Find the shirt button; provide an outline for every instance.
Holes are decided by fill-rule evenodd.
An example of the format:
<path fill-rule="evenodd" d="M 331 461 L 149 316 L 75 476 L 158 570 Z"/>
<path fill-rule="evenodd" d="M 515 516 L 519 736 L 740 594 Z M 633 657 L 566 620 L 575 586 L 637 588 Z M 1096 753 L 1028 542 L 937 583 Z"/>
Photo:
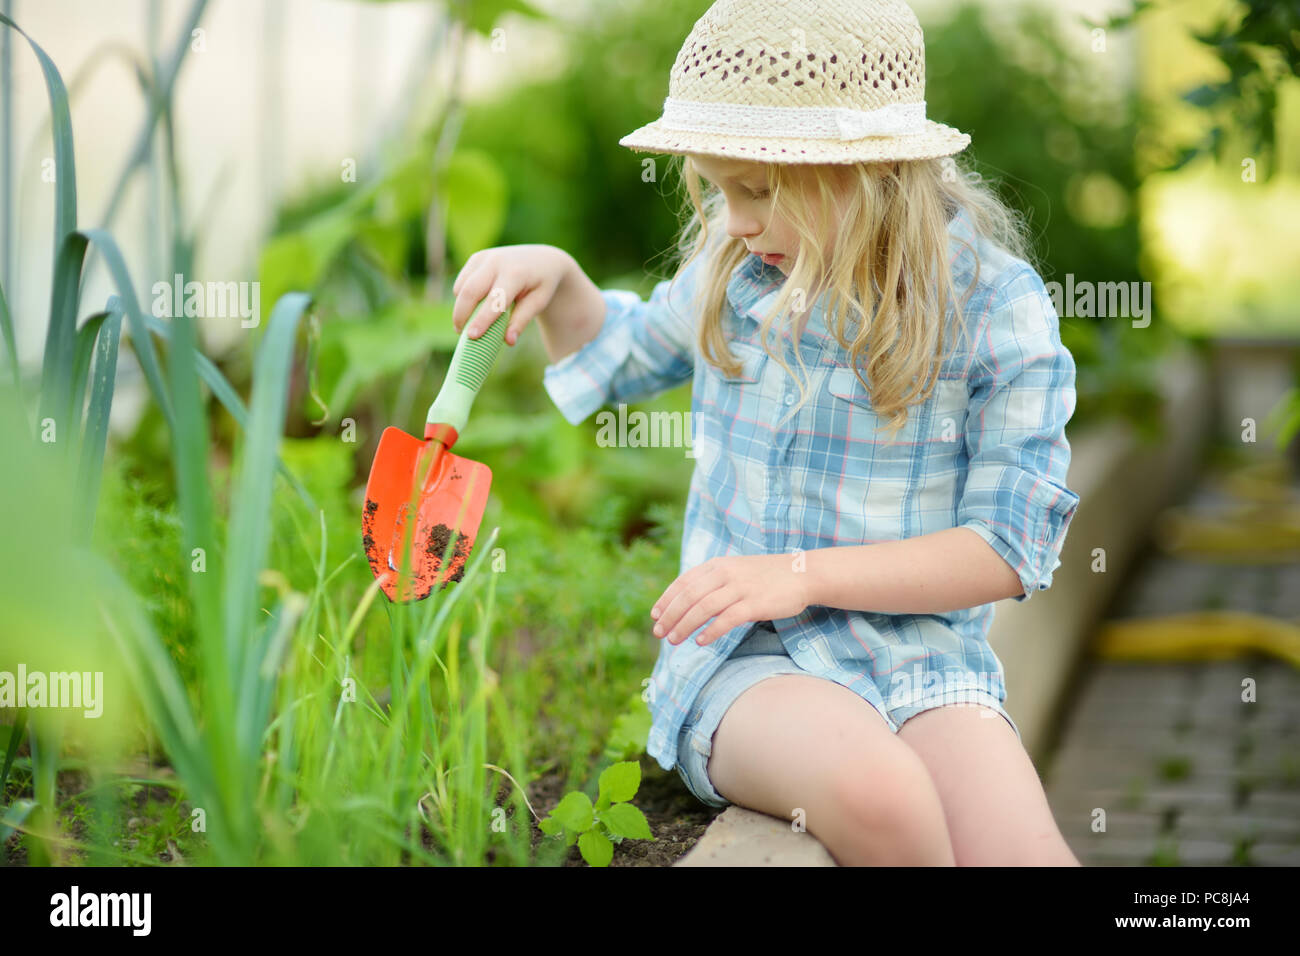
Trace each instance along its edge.
<path fill-rule="evenodd" d="M 786 405 L 791 405 L 795 402 L 795 397 L 792 393 L 787 393 L 784 400 Z"/>

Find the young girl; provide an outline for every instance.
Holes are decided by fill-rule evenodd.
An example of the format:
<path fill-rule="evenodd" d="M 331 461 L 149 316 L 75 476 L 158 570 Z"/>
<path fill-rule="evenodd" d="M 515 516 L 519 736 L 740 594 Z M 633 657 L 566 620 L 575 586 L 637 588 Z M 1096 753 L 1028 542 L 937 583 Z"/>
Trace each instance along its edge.
<path fill-rule="evenodd" d="M 996 602 L 1049 587 L 1078 498 L 1066 485 L 1075 372 L 1046 289 L 1028 260 L 1018 220 L 973 173 L 960 173 L 952 159 L 971 138 L 926 118 L 924 48 L 918 20 L 902 0 L 840 0 L 836 3 L 718 0 L 695 25 L 674 63 L 663 117 L 620 141 L 626 147 L 675 155 L 694 213 L 679 245 L 685 264 L 644 301 L 627 290 L 599 290 L 562 249 L 518 245 L 475 253 L 455 281 L 457 329 L 491 291 L 499 293 L 470 323 L 475 336 L 515 301 L 505 340 L 511 345 L 535 315 L 550 359 L 543 383 L 559 410 L 576 426 L 602 405 L 650 398 L 693 377 L 694 470 L 685 518 L 680 573 L 648 611 L 661 648 L 647 693 L 653 716 L 647 751 L 706 804 L 739 805 L 804 824 L 841 864 L 1078 865 L 1056 827 L 1035 769 L 1006 710 L 1002 665 L 986 641 Z"/>

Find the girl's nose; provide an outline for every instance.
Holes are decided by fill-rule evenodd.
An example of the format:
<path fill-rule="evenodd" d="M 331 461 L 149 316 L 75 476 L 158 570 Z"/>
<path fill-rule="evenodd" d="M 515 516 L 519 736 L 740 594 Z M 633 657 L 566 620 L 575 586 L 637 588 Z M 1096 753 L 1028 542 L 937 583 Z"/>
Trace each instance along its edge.
<path fill-rule="evenodd" d="M 741 239 L 760 234 L 764 227 L 752 216 L 739 215 L 734 211 L 729 211 L 727 230 L 729 235 L 734 238 Z"/>

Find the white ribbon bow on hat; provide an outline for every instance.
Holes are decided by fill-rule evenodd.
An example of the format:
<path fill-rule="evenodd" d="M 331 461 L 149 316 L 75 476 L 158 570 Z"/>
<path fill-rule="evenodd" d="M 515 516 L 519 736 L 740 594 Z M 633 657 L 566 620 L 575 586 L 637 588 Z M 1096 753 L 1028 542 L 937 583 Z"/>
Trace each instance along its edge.
<path fill-rule="evenodd" d="M 894 136 L 923 132 L 926 124 L 925 102 L 891 104 L 872 111 L 862 111 L 844 107 L 775 107 L 680 100 L 669 97 L 665 99 L 661 126 L 674 130 L 706 134 L 760 137 L 783 137 L 848 141 L 870 136 Z"/>
<path fill-rule="evenodd" d="M 867 112 L 843 108 L 832 108 L 833 120 L 841 140 L 854 140 L 869 136 L 904 135 L 921 131 L 925 122 L 925 102 L 909 104 L 891 104 L 878 110 Z"/>

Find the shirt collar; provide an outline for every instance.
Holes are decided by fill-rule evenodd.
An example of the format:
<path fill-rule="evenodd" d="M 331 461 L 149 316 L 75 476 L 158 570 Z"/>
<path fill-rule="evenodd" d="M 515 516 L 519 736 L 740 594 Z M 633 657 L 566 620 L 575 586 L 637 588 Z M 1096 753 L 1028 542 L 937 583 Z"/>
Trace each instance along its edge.
<path fill-rule="evenodd" d="M 726 296 L 732 307 L 742 319 L 748 315 L 758 321 L 779 295 L 786 276 L 777 266 L 766 264 L 756 255 L 747 255 L 733 271 L 726 290 Z M 976 236 L 973 220 L 966 208 L 959 206 L 956 213 L 947 225 L 950 238 L 950 258 L 965 251 L 958 241 L 974 245 Z M 810 328 L 819 325 L 827 297 L 825 293 L 814 303 L 809 322 Z"/>

